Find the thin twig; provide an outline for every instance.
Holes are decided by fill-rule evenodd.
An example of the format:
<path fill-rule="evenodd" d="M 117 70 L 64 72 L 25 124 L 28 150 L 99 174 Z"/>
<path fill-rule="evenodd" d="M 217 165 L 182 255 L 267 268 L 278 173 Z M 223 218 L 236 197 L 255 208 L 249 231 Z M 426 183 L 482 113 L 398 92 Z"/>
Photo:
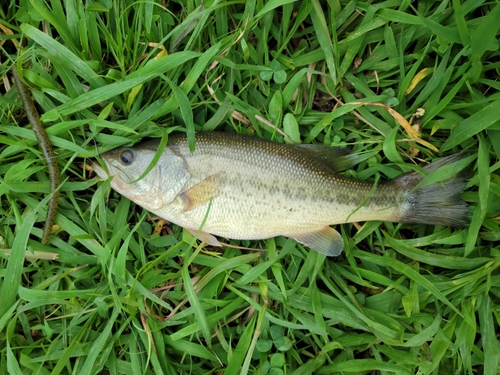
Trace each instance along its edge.
<path fill-rule="evenodd" d="M 38 113 L 32 100 L 31 95 L 27 88 L 19 77 L 15 64 L 12 69 L 13 77 L 26 112 L 27 117 L 31 125 L 36 137 L 48 168 L 50 184 L 50 189 L 52 196 L 48 203 L 46 220 L 44 226 L 42 239 L 41 243 L 46 244 L 51 234 L 57 211 L 60 192 L 58 188 L 60 184 L 60 175 L 56 157 L 49 139 L 41 122 Z"/>

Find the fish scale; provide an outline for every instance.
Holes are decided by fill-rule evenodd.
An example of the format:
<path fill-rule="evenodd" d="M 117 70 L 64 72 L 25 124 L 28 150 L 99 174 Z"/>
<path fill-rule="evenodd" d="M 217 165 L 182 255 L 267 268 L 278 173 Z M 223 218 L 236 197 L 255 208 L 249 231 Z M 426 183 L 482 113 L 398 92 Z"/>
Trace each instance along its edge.
<path fill-rule="evenodd" d="M 233 142 L 230 147 L 226 147 L 222 158 L 217 154 L 218 163 L 210 163 L 214 167 L 197 169 L 196 165 L 204 165 L 196 156 L 200 156 L 208 163 L 216 148 L 211 145 L 212 139 L 219 137 L 219 133 L 210 133 L 197 137 L 197 147 L 193 155 L 189 154 L 182 137 L 175 137 L 171 140 L 171 144 L 179 147 L 189 169 L 194 171 L 193 175 L 200 175 L 204 177 L 222 169 L 232 174 L 231 183 L 239 189 L 242 185 L 248 190 L 253 190 L 255 199 L 266 200 L 267 205 L 273 205 L 272 199 L 282 196 L 282 201 L 288 202 L 291 208 L 302 203 L 335 203 L 343 205 L 337 195 L 347 195 L 349 186 L 345 184 L 344 178 L 332 173 L 331 169 L 315 161 L 307 159 L 278 143 L 265 142 L 247 137 L 239 137 L 229 138 Z M 321 222 L 343 221 L 343 218 L 333 218 L 332 213 L 332 207 L 324 208 L 324 217 Z M 224 200 L 233 195 L 228 191 L 215 202 L 211 210 L 215 210 L 215 204 L 224 205 Z M 307 206 L 309 213 L 317 216 L 319 208 Z M 239 161 L 241 165 L 227 165 L 226 159 L 234 159 Z M 245 170 L 249 178 L 245 179 L 235 170 Z M 372 188 L 372 184 L 358 184 L 368 191 Z M 358 199 L 358 206 L 362 201 Z M 251 204 L 244 207 L 251 208 Z M 357 198 L 353 196 L 351 200 Z"/>
<path fill-rule="evenodd" d="M 343 247 L 342 236 L 329 225 L 358 221 L 377 220 L 400 222 L 429 223 L 439 225 L 465 225 L 469 216 L 467 205 L 459 198 L 465 184 L 466 174 L 461 174 L 441 184 L 432 184 L 419 189 L 413 189 L 423 178 L 424 174 L 412 173 L 374 187 L 372 182 L 359 181 L 341 176 L 338 172 L 351 156 L 341 149 L 319 145 L 288 145 L 236 134 L 209 132 L 196 134 L 195 152 L 190 152 L 187 137 L 183 134 L 171 135 L 157 163 L 144 178 L 138 179 L 153 159 L 159 144 L 158 140 L 141 143 L 132 147 L 116 149 L 101 155 L 112 178 L 111 186 L 120 193 L 157 215 L 196 233 L 206 218 L 199 234 L 201 239 L 212 245 L 221 246 L 214 235 L 235 239 L 262 239 L 282 235 L 290 237 L 318 252 L 328 255 L 339 255 Z M 463 155 L 453 155 L 426 166 L 428 172 L 461 159 Z M 96 166 L 96 172 L 103 178 L 109 177 L 100 166 Z"/>

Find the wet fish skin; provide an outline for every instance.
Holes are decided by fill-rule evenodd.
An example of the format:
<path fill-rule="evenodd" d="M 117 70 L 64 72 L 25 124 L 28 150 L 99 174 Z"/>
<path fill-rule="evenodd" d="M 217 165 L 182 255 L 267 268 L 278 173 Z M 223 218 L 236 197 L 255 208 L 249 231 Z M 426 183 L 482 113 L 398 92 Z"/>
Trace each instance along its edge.
<path fill-rule="evenodd" d="M 211 206 L 200 237 L 210 244 L 221 246 L 213 235 L 236 239 L 262 239 L 282 235 L 293 238 L 316 251 L 331 256 L 339 255 L 344 247 L 342 237 L 328 225 L 359 221 L 376 220 L 461 226 L 467 223 L 469 210 L 459 196 L 465 185 L 463 174 L 452 179 L 442 186 L 434 184 L 412 191 L 413 187 L 424 178 L 422 174 L 412 173 L 374 187 L 373 183 L 345 178 L 335 172 L 350 158 L 332 147 L 287 145 L 235 134 L 211 132 L 196 134 L 196 150 L 191 154 L 185 134 L 172 135 L 158 162 L 143 179 L 138 180 L 155 155 L 160 141 L 143 142 L 133 147 L 116 149 L 101 155 L 107 166 L 115 190 L 153 213 L 194 233 L 198 230 Z M 427 167 L 428 171 L 461 159 L 460 154 L 443 159 Z M 104 179 L 109 176 L 98 166 L 95 171 Z"/>

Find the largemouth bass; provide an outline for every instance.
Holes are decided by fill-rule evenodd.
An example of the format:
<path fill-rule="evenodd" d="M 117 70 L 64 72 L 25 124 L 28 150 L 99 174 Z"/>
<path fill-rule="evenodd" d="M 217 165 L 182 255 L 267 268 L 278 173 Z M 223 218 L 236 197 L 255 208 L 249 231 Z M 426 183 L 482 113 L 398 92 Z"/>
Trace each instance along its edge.
<path fill-rule="evenodd" d="M 469 221 L 469 209 L 460 196 L 464 188 L 466 176 L 462 173 L 444 182 L 413 189 L 425 176 L 420 173 L 410 173 L 376 186 L 371 182 L 360 181 L 343 177 L 337 173 L 351 157 L 340 149 L 321 145 L 293 145 L 281 144 L 254 137 L 226 133 L 209 132 L 196 134 L 196 150 L 191 154 L 185 134 L 170 135 L 167 146 L 156 164 L 145 177 L 139 179 L 153 159 L 159 145 L 159 140 L 144 142 L 131 147 L 121 147 L 101 155 L 109 173 L 96 164 L 95 171 L 102 178 L 112 177 L 111 188 L 158 216 L 183 227 L 195 235 L 205 219 L 199 238 L 214 246 L 222 246 L 214 236 L 235 239 L 262 239 L 284 235 L 326 256 L 338 256 L 343 250 L 342 236 L 329 225 L 372 220 L 452 226 L 465 226 Z M 463 157 L 458 154 L 441 159 L 425 167 L 427 173 L 459 160 Z"/>

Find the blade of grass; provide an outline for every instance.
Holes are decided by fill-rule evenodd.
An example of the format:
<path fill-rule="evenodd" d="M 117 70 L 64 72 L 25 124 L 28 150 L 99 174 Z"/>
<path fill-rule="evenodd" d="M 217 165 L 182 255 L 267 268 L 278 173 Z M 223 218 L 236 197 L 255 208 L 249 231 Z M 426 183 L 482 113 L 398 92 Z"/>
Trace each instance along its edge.
<path fill-rule="evenodd" d="M 194 311 L 194 314 L 199 325 L 202 334 L 208 346 L 211 347 L 211 337 L 210 328 L 208 324 L 206 315 L 201 305 L 197 294 L 194 288 L 193 281 L 189 274 L 189 268 L 190 262 L 185 262 L 181 271 L 181 273 L 187 297 Z M 198 248 L 195 253 L 195 254 L 201 250 L 201 248 Z"/>
<path fill-rule="evenodd" d="M 15 238 L 13 242 L 5 273 L 2 287 L 0 293 L 0 317 L 2 317 L 11 307 L 15 302 L 17 294 L 21 284 L 21 278 L 23 267 L 25 252 L 29 236 L 38 214 L 42 207 L 46 206 L 47 203 L 51 197 L 51 195 L 49 195 L 38 203 L 34 209 L 28 211 L 19 227 L 17 229 Z"/>
<path fill-rule="evenodd" d="M 496 100 L 483 108 L 483 109 L 464 120 L 453 129 L 450 137 L 446 140 L 441 149 L 443 151 L 447 151 L 463 142 L 464 142 L 476 134 L 486 129 L 494 124 L 498 123 L 500 116 L 500 100 Z"/>
<path fill-rule="evenodd" d="M 329 70 L 331 79 L 332 79 L 334 85 L 338 85 L 338 61 L 333 56 L 340 56 L 334 47 L 337 43 L 335 34 L 332 44 L 332 38 L 329 33 L 325 17 L 321 6 L 318 0 L 312 0 L 314 10 L 310 13 L 316 33 L 319 42 L 325 55 L 325 60 Z"/>
<path fill-rule="evenodd" d="M 393 239 L 388 233 L 384 232 L 384 236 L 387 241 L 387 244 L 395 250 L 410 259 L 443 268 L 468 270 L 477 268 L 490 261 L 490 258 L 477 258 L 469 259 L 461 257 L 457 257 L 448 255 L 441 255 L 435 254 L 422 250 L 420 250 L 412 246 L 407 245 L 404 241 Z"/>
<path fill-rule="evenodd" d="M 461 315 L 459 311 L 434 284 L 415 271 L 414 269 L 407 265 L 397 260 L 384 257 L 384 258 L 371 254 L 363 254 L 355 249 L 354 254 L 360 258 L 369 260 L 379 265 L 388 266 L 393 268 L 397 270 L 419 284 L 435 296 L 439 300 L 449 307 L 452 310 L 459 315 Z"/>
<path fill-rule="evenodd" d="M 495 336 L 495 331 L 493 319 L 492 304 L 490 296 L 486 296 L 482 301 L 479 310 L 479 319 L 482 341 L 482 345 L 484 353 L 484 375 L 493 375 L 497 373 L 498 369 L 498 358 L 500 357 L 500 353 L 497 339 Z"/>
<path fill-rule="evenodd" d="M 483 70 L 483 65 L 481 61 L 482 55 L 488 50 L 493 50 L 498 49 L 498 41 L 496 36 L 500 26 L 497 21 L 500 17 L 500 4 L 496 4 L 486 16 L 482 17 L 481 21 L 477 29 L 471 34 L 471 61 L 472 59 L 471 79 L 474 83 L 479 78 Z"/>
<path fill-rule="evenodd" d="M 91 106 L 110 99 L 122 93 L 148 81 L 174 68 L 183 64 L 199 55 L 198 53 L 192 52 L 179 52 L 174 54 L 155 60 L 126 77 L 124 81 L 110 84 L 87 92 L 76 98 L 72 99 L 58 107 L 45 113 L 41 118 L 44 122 L 57 120 L 58 118 L 63 117 L 82 110 Z"/>
<path fill-rule="evenodd" d="M 465 256 L 469 255 L 473 250 L 476 244 L 480 229 L 481 226 L 487 214 L 489 207 L 489 188 L 490 184 L 489 161 L 490 163 L 489 156 L 490 143 L 481 136 L 483 135 L 479 135 L 479 139 L 478 162 L 477 160 L 479 179 L 479 205 L 474 211 L 469 229 L 465 247 Z"/>
<path fill-rule="evenodd" d="M 167 77 L 166 80 L 169 84 L 175 96 L 177 102 L 179 106 L 180 111 L 186 127 L 186 132 L 190 151 L 194 153 L 195 147 L 195 131 L 193 119 L 193 114 L 189 100 L 185 93 L 176 85 L 169 79 Z"/>
<path fill-rule="evenodd" d="M 115 307 L 111 315 L 108 320 L 106 325 L 103 330 L 90 348 L 88 355 L 80 371 L 81 374 L 85 375 L 94 373 L 95 362 L 102 350 L 111 335 L 112 330 L 115 322 L 120 312 L 119 308 Z"/>
<path fill-rule="evenodd" d="M 246 354 L 249 350 L 251 344 L 252 336 L 255 326 L 256 318 L 255 315 L 247 325 L 245 329 L 237 343 L 236 347 L 229 361 L 225 371 L 229 374 L 235 374 L 239 373 L 243 375 L 242 369 L 242 365 L 244 362 Z"/>

